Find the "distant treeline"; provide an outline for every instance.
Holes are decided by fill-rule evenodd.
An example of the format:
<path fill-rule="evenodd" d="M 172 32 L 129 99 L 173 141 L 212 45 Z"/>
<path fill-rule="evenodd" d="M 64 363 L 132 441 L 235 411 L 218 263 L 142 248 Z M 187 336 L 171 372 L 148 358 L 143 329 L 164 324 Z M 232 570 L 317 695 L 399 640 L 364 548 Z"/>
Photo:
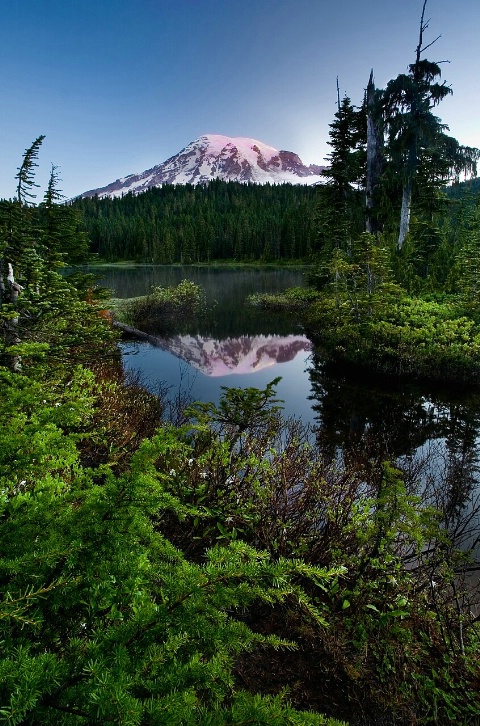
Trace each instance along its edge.
<path fill-rule="evenodd" d="M 78 199 L 73 205 L 82 210 L 92 250 L 105 260 L 128 259 L 159 264 L 207 262 L 222 259 L 277 261 L 275 260 L 308 260 L 314 255 L 316 244 L 315 211 L 316 188 L 303 185 L 258 185 L 214 180 L 206 185 L 165 186 L 149 190 L 137 196 L 129 194 L 119 199 Z"/>
<path fill-rule="evenodd" d="M 447 195 L 451 198 L 467 197 L 469 194 L 474 196 L 476 198 L 480 193 L 480 176 L 466 181 L 453 183 L 447 190 Z"/>

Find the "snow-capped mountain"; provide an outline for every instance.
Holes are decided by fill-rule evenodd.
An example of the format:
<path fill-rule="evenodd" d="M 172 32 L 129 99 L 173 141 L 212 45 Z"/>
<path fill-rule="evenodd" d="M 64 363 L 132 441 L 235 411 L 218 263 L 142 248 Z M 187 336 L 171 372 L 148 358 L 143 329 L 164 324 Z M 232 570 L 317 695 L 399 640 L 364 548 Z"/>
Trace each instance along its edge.
<path fill-rule="evenodd" d="M 138 194 L 152 187 L 157 187 L 167 184 L 203 184 L 215 179 L 227 181 L 251 182 L 260 184 L 273 183 L 313 184 L 321 181 L 320 173 L 323 167 L 315 165 L 305 166 L 296 153 L 276 149 L 257 140 L 240 137 L 232 138 L 225 136 L 208 134 L 200 137 L 163 163 L 141 173 L 128 175 L 104 187 L 85 192 L 81 197 L 118 197 L 130 192 Z"/>

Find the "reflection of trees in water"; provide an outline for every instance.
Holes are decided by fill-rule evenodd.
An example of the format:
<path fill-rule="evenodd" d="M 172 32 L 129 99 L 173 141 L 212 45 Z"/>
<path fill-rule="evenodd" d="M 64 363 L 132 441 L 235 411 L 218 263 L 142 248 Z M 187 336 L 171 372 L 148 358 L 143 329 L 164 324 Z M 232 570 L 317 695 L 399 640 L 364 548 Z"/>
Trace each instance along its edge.
<path fill-rule="evenodd" d="M 151 266 L 146 265 L 134 267 L 111 267 L 93 268 L 101 277 L 99 284 L 115 290 L 114 295 L 123 298 L 148 295 L 155 286 L 166 287 L 175 286 L 185 278 L 201 286 L 205 292 L 208 314 L 199 322 L 196 330 L 189 329 L 188 332 L 219 338 L 264 334 L 286 335 L 295 332 L 295 325 L 284 316 L 256 311 L 245 305 L 246 298 L 253 293 L 274 293 L 303 283 L 303 272 L 299 269 L 251 268 L 235 268 L 183 266 Z"/>
<path fill-rule="evenodd" d="M 352 456 L 383 461 L 394 460 L 403 455 L 411 455 L 428 440 L 438 437 L 442 419 L 434 405 L 428 405 L 427 400 L 416 387 L 409 387 L 393 383 L 386 387 L 380 387 L 371 380 L 364 380 L 333 374 L 315 356 L 310 371 L 314 403 L 312 407 L 317 415 L 317 439 L 321 449 L 330 457 L 340 450 L 345 460 Z"/>
<path fill-rule="evenodd" d="M 222 302 L 208 309 L 207 314 L 200 322 L 196 332 L 206 337 L 214 337 L 221 340 L 228 338 L 237 338 L 248 335 L 252 336 L 265 334 L 266 330 L 265 319 L 265 313 L 250 307 L 246 304 L 246 294 L 244 298 L 232 296 L 231 300 Z M 268 313 L 268 333 L 274 335 L 288 335 L 295 331 L 295 327 L 286 315 L 275 315 Z"/>
<path fill-rule="evenodd" d="M 480 520 L 480 502 L 478 498 L 479 467 L 480 393 L 425 389 L 418 384 L 413 385 L 395 382 L 380 383 L 375 380 L 337 374 L 325 367 L 319 359 L 314 356 L 310 373 L 312 388 L 313 409 L 316 413 L 316 436 L 320 451 L 329 458 L 341 458 L 346 466 L 360 467 L 370 480 L 376 476 L 383 461 L 395 462 L 404 472 L 408 487 L 442 512 L 445 525 L 457 544 L 467 549 L 476 545 L 476 533 Z"/>

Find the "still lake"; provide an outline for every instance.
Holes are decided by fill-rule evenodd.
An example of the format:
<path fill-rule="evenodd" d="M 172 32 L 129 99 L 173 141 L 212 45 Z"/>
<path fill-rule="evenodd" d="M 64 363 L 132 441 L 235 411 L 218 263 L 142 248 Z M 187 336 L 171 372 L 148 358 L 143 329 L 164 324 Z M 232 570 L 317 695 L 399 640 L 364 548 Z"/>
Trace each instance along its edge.
<path fill-rule="evenodd" d="M 480 393 L 474 390 L 455 390 L 417 384 L 381 383 L 373 378 L 365 379 L 332 371 L 314 354 L 299 322 L 253 310 L 245 305 L 246 297 L 254 292 L 273 292 L 304 283 L 304 271 L 300 269 L 195 267 L 169 266 L 96 267 L 100 285 L 112 288 L 115 296 L 124 298 L 148 294 L 154 286 L 170 286 L 188 278 L 203 287 L 210 312 L 199 327 L 154 346 L 148 343 L 125 342 L 121 344 L 125 369 L 140 372 L 144 384 L 153 390 L 167 386 L 175 395 L 179 390 L 190 399 L 218 402 L 222 387 L 262 387 L 280 375 L 282 379 L 277 388 L 278 397 L 284 401 L 284 414 L 301 418 L 312 427 L 317 444 L 331 458 L 360 456 L 370 461 L 399 461 L 417 471 L 427 486 L 442 487 L 441 499 L 457 500 L 456 508 L 475 509 L 478 488 L 480 418 Z"/>
<path fill-rule="evenodd" d="M 186 334 L 165 340 L 162 347 L 144 343 L 121 343 L 125 369 L 141 371 L 143 383 L 154 390 L 162 383 L 176 392 L 180 390 L 194 400 L 219 402 L 222 387 L 251 387 L 263 388 L 277 376 L 283 377 L 277 388 L 278 395 L 284 402 L 285 414 L 299 416 L 307 423 L 314 424 L 315 416 L 309 397 L 313 394 L 307 370 L 310 363 L 311 345 L 298 324 L 278 315 L 265 315 L 244 305 L 247 296 L 255 292 L 275 292 L 289 287 L 303 284 L 303 271 L 265 268 L 216 268 L 172 266 L 140 266 L 129 268 L 103 268 L 104 276 L 98 283 L 114 290 L 115 296 L 125 298 L 148 294 L 156 286 L 172 286 L 187 278 L 200 285 L 205 292 L 208 314 L 197 329 L 193 329 Z"/>

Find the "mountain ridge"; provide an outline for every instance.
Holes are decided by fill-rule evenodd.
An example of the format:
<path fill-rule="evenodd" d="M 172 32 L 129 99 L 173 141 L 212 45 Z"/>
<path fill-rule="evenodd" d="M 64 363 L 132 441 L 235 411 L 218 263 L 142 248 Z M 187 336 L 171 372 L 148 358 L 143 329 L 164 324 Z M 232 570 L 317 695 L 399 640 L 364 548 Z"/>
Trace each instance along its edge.
<path fill-rule="evenodd" d="M 316 184 L 322 181 L 321 172 L 324 167 L 312 164 L 305 165 L 297 154 L 291 151 L 279 150 L 255 139 L 244 137 L 230 137 L 214 134 L 204 134 L 164 162 L 137 174 L 130 174 L 104 186 L 84 192 L 78 198 L 86 198 L 95 196 L 115 198 L 130 193 L 138 194 L 150 188 L 162 186 L 166 184 L 204 184 L 215 179 L 261 184 L 270 183 Z"/>

